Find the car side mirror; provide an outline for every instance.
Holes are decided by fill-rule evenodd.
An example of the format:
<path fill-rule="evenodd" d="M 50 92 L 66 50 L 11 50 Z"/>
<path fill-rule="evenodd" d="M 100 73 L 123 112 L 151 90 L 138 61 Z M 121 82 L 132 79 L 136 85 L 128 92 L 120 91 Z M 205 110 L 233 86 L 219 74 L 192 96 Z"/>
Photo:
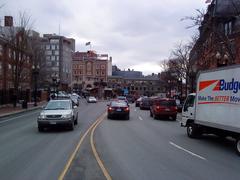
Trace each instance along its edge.
<path fill-rule="evenodd" d="M 41 106 L 42 109 L 45 109 L 45 106 Z"/>

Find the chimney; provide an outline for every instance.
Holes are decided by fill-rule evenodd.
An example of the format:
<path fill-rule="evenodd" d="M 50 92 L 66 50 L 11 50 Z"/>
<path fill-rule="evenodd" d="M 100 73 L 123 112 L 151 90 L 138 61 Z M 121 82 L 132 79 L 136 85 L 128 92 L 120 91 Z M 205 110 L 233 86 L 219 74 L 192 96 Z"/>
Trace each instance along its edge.
<path fill-rule="evenodd" d="M 11 16 L 5 16 L 4 21 L 5 19 L 5 24 L 3 24 L 7 27 L 12 27 L 13 25 L 13 17 Z"/>

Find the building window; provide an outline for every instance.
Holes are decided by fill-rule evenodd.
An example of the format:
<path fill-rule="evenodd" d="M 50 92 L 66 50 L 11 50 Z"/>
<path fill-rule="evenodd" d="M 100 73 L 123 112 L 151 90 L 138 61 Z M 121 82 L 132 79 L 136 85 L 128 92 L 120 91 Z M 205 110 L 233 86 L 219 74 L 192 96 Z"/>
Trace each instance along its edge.
<path fill-rule="evenodd" d="M 224 23 L 224 33 L 226 36 L 232 34 L 232 29 L 233 25 L 232 21 L 231 21 Z"/>
<path fill-rule="evenodd" d="M 0 62 L 0 75 L 2 75 L 2 62 Z"/>
<path fill-rule="evenodd" d="M 4 54 L 3 53 L 3 47 L 0 43 L 0 55 Z"/>
<path fill-rule="evenodd" d="M 51 50 L 55 50 L 56 46 L 55 48 L 55 45 L 51 45 Z"/>
<path fill-rule="evenodd" d="M 59 51 L 54 51 L 55 56 L 56 55 L 59 55 Z"/>
<path fill-rule="evenodd" d="M 59 45 L 56 45 L 56 50 L 59 50 Z"/>
<path fill-rule="evenodd" d="M 11 58 L 11 49 L 9 49 L 9 58 Z"/>
<path fill-rule="evenodd" d="M 48 55 L 52 55 L 52 51 L 50 50 L 44 52 L 46 53 L 44 54 Z"/>
<path fill-rule="evenodd" d="M 50 39 L 50 43 L 59 43 L 59 39 Z"/>
<path fill-rule="evenodd" d="M 51 56 L 51 61 L 55 61 L 55 56 Z"/>
<path fill-rule="evenodd" d="M 50 50 L 50 45 L 46 45 L 46 50 Z"/>
<path fill-rule="evenodd" d="M 56 56 L 56 60 L 59 61 L 59 56 Z"/>

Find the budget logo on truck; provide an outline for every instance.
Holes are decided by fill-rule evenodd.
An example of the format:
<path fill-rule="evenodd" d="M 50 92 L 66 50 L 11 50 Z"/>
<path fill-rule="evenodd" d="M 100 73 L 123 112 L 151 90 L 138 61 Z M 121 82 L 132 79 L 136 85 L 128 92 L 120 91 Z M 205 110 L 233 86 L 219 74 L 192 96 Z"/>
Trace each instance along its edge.
<path fill-rule="evenodd" d="M 227 81 L 224 79 L 217 80 L 213 80 L 203 81 L 199 82 L 199 91 L 201 91 L 206 88 L 217 82 L 216 86 L 211 90 L 216 91 L 232 91 L 234 93 L 238 93 L 240 89 L 240 82 L 236 80 L 233 77 L 231 81 Z"/>

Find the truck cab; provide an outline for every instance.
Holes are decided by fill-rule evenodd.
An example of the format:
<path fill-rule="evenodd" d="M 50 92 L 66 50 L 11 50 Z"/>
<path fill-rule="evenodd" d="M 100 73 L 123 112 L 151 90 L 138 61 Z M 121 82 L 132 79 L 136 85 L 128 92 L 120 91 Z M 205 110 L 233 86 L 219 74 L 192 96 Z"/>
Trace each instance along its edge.
<path fill-rule="evenodd" d="M 188 122 L 193 121 L 195 117 L 195 101 L 196 93 L 192 93 L 188 95 L 184 103 L 182 110 L 182 117 L 181 126 L 182 126 L 186 127 Z"/>

